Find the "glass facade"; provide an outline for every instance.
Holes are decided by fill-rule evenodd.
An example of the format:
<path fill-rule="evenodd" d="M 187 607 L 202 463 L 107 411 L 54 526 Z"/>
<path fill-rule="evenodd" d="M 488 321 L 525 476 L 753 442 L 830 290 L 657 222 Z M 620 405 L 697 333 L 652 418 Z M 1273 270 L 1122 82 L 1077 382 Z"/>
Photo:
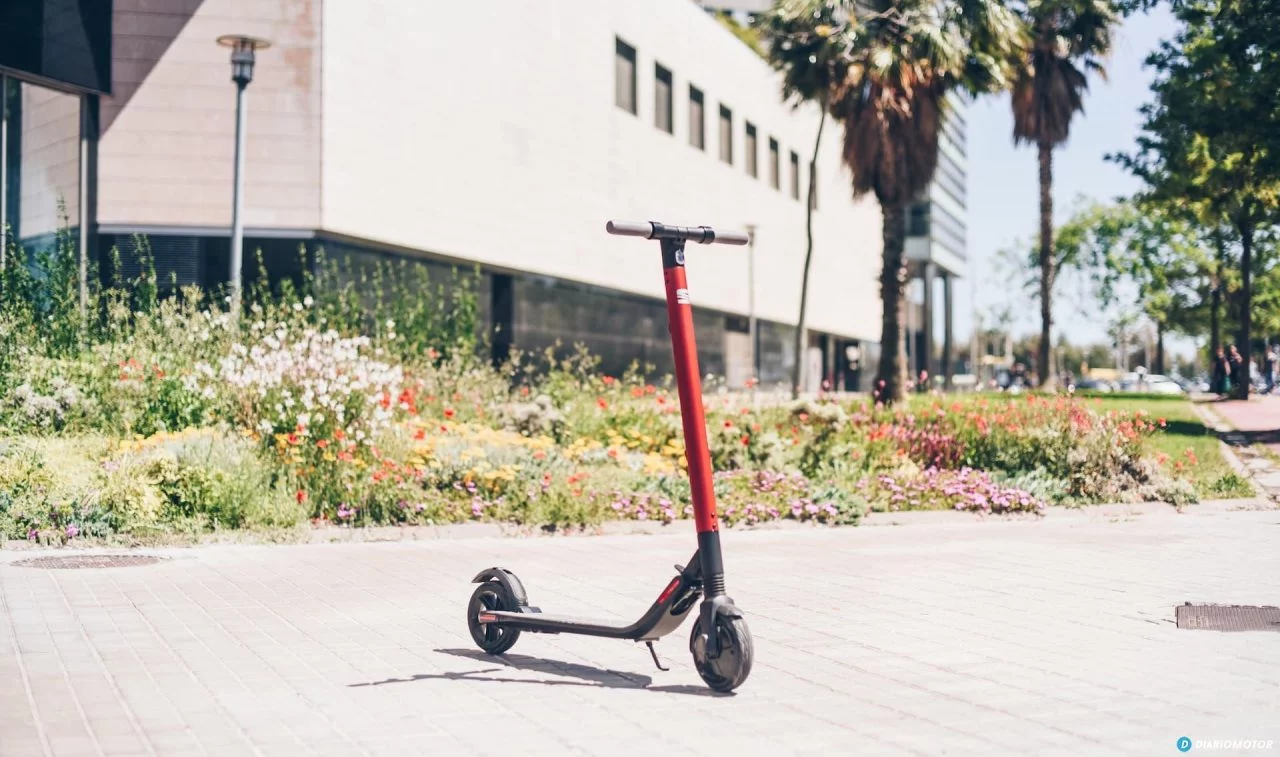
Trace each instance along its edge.
<path fill-rule="evenodd" d="M 112 4 L 110 0 L 3 0 L 0 4 L 0 69 L 7 68 L 16 73 L 93 92 L 108 93 L 111 88 L 111 56 Z"/>
<path fill-rule="evenodd" d="M 965 121 L 961 103 L 951 101 L 939 134 L 939 148 L 937 165 L 932 183 L 926 195 L 909 207 L 907 237 L 926 237 L 931 247 L 937 246 L 962 260 L 966 259 L 967 243 L 967 225 L 964 217 L 967 207 Z"/>
<path fill-rule="evenodd" d="M 9 229 L 10 239 L 32 248 L 48 247 L 59 229 L 78 229 L 80 212 L 80 97 L 6 77 L 0 77 L 0 87 L 3 91 L 0 132 L 3 158 L 0 162 L 0 182 L 3 186 L 0 219 Z"/>
<path fill-rule="evenodd" d="M 320 286 L 353 284 L 372 304 L 379 269 L 413 267 L 430 282 L 414 294 L 448 303 L 462 280 L 469 277 L 477 302 L 477 334 L 482 349 L 504 358 L 510 348 L 538 356 L 550 347 L 561 358 L 571 355 L 579 343 L 600 360 L 600 371 L 619 376 L 633 365 L 654 379 L 674 372 L 664 301 L 583 284 L 532 275 L 496 273 L 332 240 L 245 237 L 244 285 L 251 288 L 259 279 L 259 254 L 274 290 L 287 278 L 297 283 L 308 268 L 320 278 Z M 117 252 L 120 280 L 126 282 L 140 275 L 145 255 L 151 256 L 162 293 L 193 283 L 215 292 L 226 284 L 230 245 L 228 237 L 153 234 L 145 238 L 129 234 L 104 234 L 99 237 L 100 250 Z M 744 353 L 748 319 L 704 308 L 693 310 L 701 376 L 750 375 L 750 352 Z M 758 321 L 759 378 L 763 386 L 787 385 L 795 362 L 794 327 L 765 320 Z M 811 332 L 811 343 L 821 345 L 834 387 L 846 391 L 863 391 L 863 372 L 840 359 L 846 346 L 860 343 Z M 114 275 L 109 265 L 102 272 L 104 279 Z"/>

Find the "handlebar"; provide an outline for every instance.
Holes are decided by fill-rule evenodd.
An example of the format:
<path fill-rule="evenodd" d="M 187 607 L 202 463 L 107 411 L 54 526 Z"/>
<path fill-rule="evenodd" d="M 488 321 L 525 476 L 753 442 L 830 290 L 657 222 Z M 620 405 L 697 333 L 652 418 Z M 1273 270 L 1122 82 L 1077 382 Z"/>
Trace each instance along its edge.
<path fill-rule="evenodd" d="M 631 222 L 610 220 L 606 225 L 607 232 L 614 235 L 642 237 L 648 239 L 674 239 L 691 241 L 701 244 L 717 243 L 735 245 L 747 245 L 750 239 L 745 233 L 733 231 L 724 231 L 718 232 L 708 226 L 686 227 L 669 225 L 656 222 Z"/>

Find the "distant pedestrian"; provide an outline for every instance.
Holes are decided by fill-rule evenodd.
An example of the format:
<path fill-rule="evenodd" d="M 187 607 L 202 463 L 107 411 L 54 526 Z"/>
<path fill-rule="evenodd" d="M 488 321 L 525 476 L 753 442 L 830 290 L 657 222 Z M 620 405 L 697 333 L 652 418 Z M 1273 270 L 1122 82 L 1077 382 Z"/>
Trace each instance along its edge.
<path fill-rule="evenodd" d="M 1280 351 L 1277 350 L 1277 346 L 1273 344 L 1268 346 L 1267 351 L 1263 359 L 1263 374 L 1265 385 L 1265 392 L 1269 394 L 1272 393 L 1275 387 L 1278 364 L 1280 361 Z"/>
<path fill-rule="evenodd" d="M 1248 371 L 1242 356 L 1235 345 L 1231 345 L 1228 352 L 1228 359 L 1230 371 L 1231 389 L 1236 390 L 1240 387 L 1246 387 L 1246 397 L 1249 378 L 1248 377 Z"/>
<path fill-rule="evenodd" d="M 1227 394 L 1228 389 L 1227 385 L 1229 374 L 1229 362 L 1224 349 L 1219 346 L 1212 359 L 1209 392 L 1221 396 Z"/>

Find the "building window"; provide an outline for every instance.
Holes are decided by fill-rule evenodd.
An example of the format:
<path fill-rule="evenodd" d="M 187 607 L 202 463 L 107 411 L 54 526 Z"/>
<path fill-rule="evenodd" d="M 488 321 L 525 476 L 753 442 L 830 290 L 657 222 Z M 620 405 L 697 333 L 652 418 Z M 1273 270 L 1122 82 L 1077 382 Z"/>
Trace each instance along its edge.
<path fill-rule="evenodd" d="M 928 202 L 919 202 L 910 206 L 907 218 L 907 224 L 906 235 L 910 237 L 924 237 L 929 235 L 929 212 L 930 208 Z"/>
<path fill-rule="evenodd" d="M 673 134 L 673 81 L 671 71 L 659 64 L 655 64 L 655 127 L 669 134 Z"/>
<path fill-rule="evenodd" d="M 733 138 L 732 111 L 722 104 L 719 109 L 719 139 L 720 159 L 729 164 L 733 164 Z"/>
<path fill-rule="evenodd" d="M 689 91 L 689 122 L 690 130 L 689 141 L 692 146 L 701 150 L 705 150 L 705 134 L 704 97 L 702 91 L 690 84 Z"/>
<path fill-rule="evenodd" d="M 748 121 L 745 126 L 745 146 L 744 144 L 746 170 L 747 174 L 754 178 L 758 177 L 758 171 L 757 160 L 758 158 L 757 131 L 755 126 Z"/>
<path fill-rule="evenodd" d="M 780 156 L 779 145 L 776 139 L 770 137 L 769 142 L 769 158 L 770 184 L 775 190 L 780 188 Z"/>
<path fill-rule="evenodd" d="M 632 114 L 637 114 L 636 79 L 636 49 L 616 37 L 615 73 L 616 83 L 616 106 Z"/>
<path fill-rule="evenodd" d="M 809 204 L 811 209 L 816 210 L 818 206 L 817 197 L 817 186 L 816 163 L 810 162 L 809 177 L 810 185 Z"/>
<path fill-rule="evenodd" d="M 795 151 L 790 151 L 790 160 L 791 194 L 792 198 L 798 200 L 800 197 L 800 180 L 799 157 Z"/>

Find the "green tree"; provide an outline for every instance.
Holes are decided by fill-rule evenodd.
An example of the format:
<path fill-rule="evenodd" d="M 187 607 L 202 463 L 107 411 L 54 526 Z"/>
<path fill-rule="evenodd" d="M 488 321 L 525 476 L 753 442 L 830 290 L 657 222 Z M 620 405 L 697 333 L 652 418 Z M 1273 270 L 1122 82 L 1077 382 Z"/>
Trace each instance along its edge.
<path fill-rule="evenodd" d="M 816 207 L 816 167 L 827 117 L 830 96 L 848 75 L 847 50 L 845 33 L 850 21 L 842 0 L 782 0 L 769 12 L 758 18 L 757 26 L 764 39 L 770 64 L 782 74 L 782 97 L 796 109 L 806 104 L 817 104 L 820 113 L 810 166 L 806 210 L 806 248 L 802 277 L 800 307 L 794 339 L 795 364 L 793 368 L 791 392 L 793 399 L 799 396 L 803 369 L 809 277 L 814 249 L 813 214 Z"/>
<path fill-rule="evenodd" d="M 837 5 L 846 20 L 832 44 L 842 48 L 846 75 L 833 92 L 828 106 L 843 126 L 842 158 L 851 171 L 854 196 L 875 195 L 882 212 L 883 266 L 880 279 L 882 303 L 881 351 L 877 377 L 879 399 L 890 403 L 902 399 L 906 384 L 904 291 L 907 275 L 905 254 L 906 207 L 928 187 L 936 167 L 940 125 L 950 93 L 978 94 L 1007 88 L 1012 64 L 1022 55 L 1024 36 L 1016 17 L 999 0 L 858 0 L 844 0 Z"/>
<path fill-rule="evenodd" d="M 1050 358 L 1052 315 L 1052 291 L 1055 273 L 1053 234 L 1052 171 L 1053 149 L 1067 140 L 1074 115 L 1084 112 L 1083 98 L 1088 86 L 1088 74 L 1092 72 L 1105 77 L 1102 59 L 1110 51 L 1113 31 L 1118 19 L 1117 9 L 1111 0 L 1025 0 L 1017 8 L 1032 40 L 1024 64 L 1018 68 L 1012 90 L 1013 134 L 1015 143 L 1033 144 L 1038 148 L 1040 213 L 1039 249 L 1041 329 L 1037 360 L 1040 383 L 1044 385 L 1052 380 Z"/>
<path fill-rule="evenodd" d="M 1195 335 L 1202 332 L 1216 261 L 1211 242 L 1205 238 L 1195 220 L 1173 208 L 1155 202 L 1124 202 L 1113 206 L 1093 208 L 1070 221 L 1072 242 L 1089 248 L 1077 250 L 1075 256 L 1092 266 L 1102 301 L 1114 301 L 1120 288 L 1127 284 L 1134 295 L 1134 306 L 1156 329 L 1155 373 L 1165 373 L 1164 336 L 1169 333 Z"/>
<path fill-rule="evenodd" d="M 1143 107 L 1144 124 L 1136 152 L 1114 157 L 1149 185 L 1149 196 L 1168 203 L 1200 208 L 1204 216 L 1231 226 L 1239 242 L 1241 287 L 1236 310 L 1238 317 L 1238 347 L 1246 364 L 1251 360 L 1254 254 L 1259 232 L 1274 221 L 1280 196 L 1280 5 L 1272 0 L 1202 0 L 1173 4 L 1180 27 L 1174 41 L 1164 43 L 1147 61 L 1158 72 L 1153 88 L 1155 103 Z M 1248 396 L 1248 383 L 1237 388 L 1239 398 Z"/>

